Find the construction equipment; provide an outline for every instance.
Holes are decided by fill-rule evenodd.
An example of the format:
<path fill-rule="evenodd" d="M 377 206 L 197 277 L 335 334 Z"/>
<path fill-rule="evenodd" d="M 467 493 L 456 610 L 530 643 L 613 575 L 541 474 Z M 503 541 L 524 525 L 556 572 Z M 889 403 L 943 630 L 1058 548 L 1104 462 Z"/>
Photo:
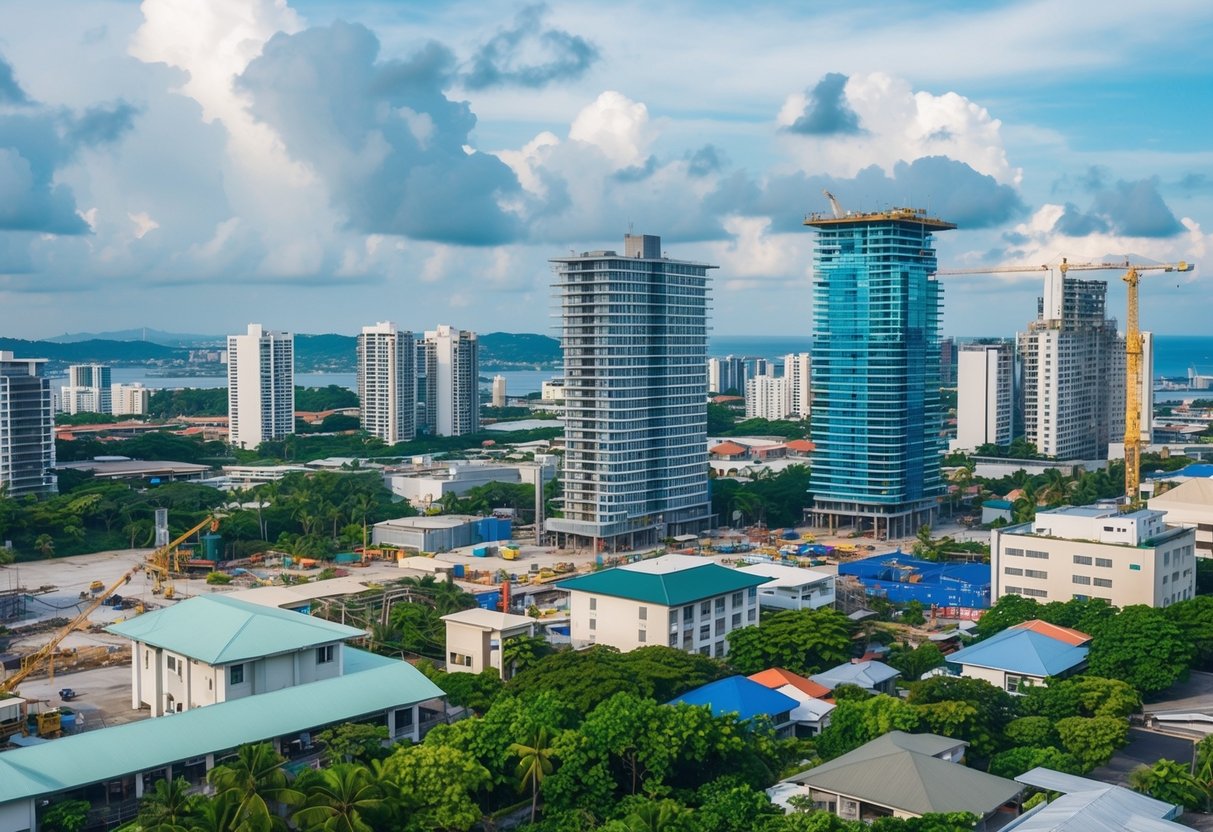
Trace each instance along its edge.
<path fill-rule="evenodd" d="M 172 582 L 172 574 L 181 571 L 179 547 L 191 537 L 209 526 L 211 532 L 218 530 L 219 518 L 213 514 L 204 520 L 175 539 L 156 550 L 148 558 L 146 568 L 153 580 L 152 594 L 163 594 L 166 599 L 172 599 L 176 593 Z"/>
<path fill-rule="evenodd" d="M 21 668 L 13 674 L 0 682 L 0 694 L 13 693 L 19 684 L 27 678 L 53 657 L 59 644 L 71 633 L 86 623 L 90 615 L 121 587 L 130 582 L 133 576 L 144 567 L 141 563 L 129 570 L 103 592 L 91 600 L 78 615 L 38 650 L 23 658 Z"/>
<path fill-rule="evenodd" d="M 835 219 L 841 219 L 846 216 L 844 211 L 837 199 L 830 191 L 823 189 L 823 193 L 829 201 Z"/>
<path fill-rule="evenodd" d="M 1064 257 L 1058 268 L 1064 280 L 1067 271 L 1090 271 L 1111 270 L 1124 271 L 1123 279 L 1127 287 L 1127 310 L 1125 334 L 1126 366 L 1124 451 L 1125 455 L 1125 489 L 1128 506 L 1135 507 L 1140 503 L 1140 467 L 1142 450 L 1141 429 L 1141 370 L 1143 339 L 1139 324 L 1139 273 L 1145 271 L 1188 272 L 1193 270 L 1194 264 L 1182 261 L 1176 263 L 1138 264 L 1128 262 L 1098 262 L 1071 264 Z M 1027 267 L 1000 267 L 981 269 L 939 270 L 937 275 L 949 275 L 1047 271 L 1051 268 L 1047 265 Z"/>

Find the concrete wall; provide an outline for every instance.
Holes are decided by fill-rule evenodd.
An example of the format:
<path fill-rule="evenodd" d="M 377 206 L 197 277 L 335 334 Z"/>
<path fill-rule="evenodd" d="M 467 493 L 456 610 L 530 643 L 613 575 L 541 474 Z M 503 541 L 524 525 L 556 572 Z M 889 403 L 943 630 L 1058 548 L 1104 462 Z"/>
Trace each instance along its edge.
<path fill-rule="evenodd" d="M 630 600 L 575 591 L 570 593 L 570 639 L 575 648 L 596 644 L 608 644 L 625 652 L 639 647 L 657 644 L 714 656 L 725 656 L 728 650 L 727 634 L 734 629 L 757 624 L 758 597 L 756 591 L 742 590 L 739 604 L 733 604 L 733 592 L 692 604 L 673 608 L 662 605 L 646 604 Z M 645 641 L 640 640 L 640 631 L 645 632 Z M 642 620 L 640 611 L 643 606 L 646 614 Z M 688 620 L 686 611 L 688 606 L 692 610 Z"/>
<path fill-rule="evenodd" d="M 490 666 L 489 647 L 491 632 L 481 628 L 455 622 L 447 621 L 446 626 L 446 671 L 451 672 L 462 672 L 479 673 Z M 464 664 L 460 661 L 465 658 L 470 658 L 471 664 Z"/>

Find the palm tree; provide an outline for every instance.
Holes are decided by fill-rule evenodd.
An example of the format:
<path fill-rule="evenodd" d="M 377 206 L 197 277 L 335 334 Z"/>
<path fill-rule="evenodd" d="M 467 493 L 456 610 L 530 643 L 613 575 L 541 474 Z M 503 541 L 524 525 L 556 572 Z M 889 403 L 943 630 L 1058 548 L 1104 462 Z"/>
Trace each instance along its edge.
<path fill-rule="evenodd" d="M 48 534 L 43 533 L 37 536 L 34 542 L 34 546 L 43 557 L 49 558 L 53 556 L 55 551 L 55 546 L 53 538 Z"/>
<path fill-rule="evenodd" d="M 139 806 L 138 821 L 140 827 L 145 830 L 157 829 L 163 832 L 174 829 L 186 829 L 188 821 L 196 811 L 200 798 L 190 793 L 190 785 L 183 777 L 170 780 L 160 780 L 156 782 L 151 792 L 145 794 Z"/>
<path fill-rule="evenodd" d="M 378 827 L 365 819 L 368 814 L 373 817 L 387 806 L 388 801 L 366 767 L 355 763 L 338 763 L 318 772 L 308 771 L 295 783 L 305 795 L 304 807 L 294 814 L 293 820 L 300 829 L 328 832 L 373 832 Z"/>
<path fill-rule="evenodd" d="M 520 779 L 519 790 L 524 792 L 529 784 L 532 792 L 531 823 L 535 823 L 539 790 L 543 779 L 554 771 L 554 751 L 549 746 L 549 729 L 545 726 L 539 726 L 528 740 L 530 744 L 512 743 L 508 749 L 509 753 L 520 758 L 516 773 Z"/>
<path fill-rule="evenodd" d="M 300 793 L 290 787 L 287 773 L 281 768 L 284 758 L 268 743 L 241 746 L 234 761 L 216 767 L 208 773 L 208 781 L 219 794 L 232 794 L 240 799 L 234 814 L 240 827 L 252 829 L 269 828 L 286 828 L 285 820 L 277 813 L 281 807 L 296 805 L 303 799 Z"/>
<path fill-rule="evenodd" d="M 231 832 L 236 829 L 241 828 L 238 824 L 238 814 L 241 802 L 239 794 L 232 792 L 222 792 L 210 798 L 199 802 L 195 816 L 191 818 L 188 828 L 189 832 Z M 249 828 L 247 822 L 244 828 Z"/>
<path fill-rule="evenodd" d="M 538 636 L 519 635 L 505 639 L 502 645 L 502 651 L 501 662 L 507 679 L 531 666 L 552 652 L 552 648 L 545 638 Z"/>
<path fill-rule="evenodd" d="M 673 800 L 666 799 L 659 801 L 650 801 L 632 811 L 623 821 L 630 832 L 665 832 L 669 830 L 684 828 L 679 817 L 687 812 Z"/>
<path fill-rule="evenodd" d="M 1191 772 L 1189 766 L 1172 760 L 1160 759 L 1151 767 L 1142 766 L 1129 774 L 1129 784 L 1134 790 L 1144 793 L 1168 803 L 1179 804 L 1187 808 L 1198 808 L 1204 805 L 1205 792 L 1197 778 Z"/>

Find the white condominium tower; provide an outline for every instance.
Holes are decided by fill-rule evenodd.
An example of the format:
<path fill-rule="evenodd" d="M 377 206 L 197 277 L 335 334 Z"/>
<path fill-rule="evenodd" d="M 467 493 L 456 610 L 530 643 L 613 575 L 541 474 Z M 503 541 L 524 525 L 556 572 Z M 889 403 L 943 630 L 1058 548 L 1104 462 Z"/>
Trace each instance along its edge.
<path fill-rule="evenodd" d="M 786 381 L 787 413 L 801 420 L 809 418 L 811 407 L 810 352 L 786 354 L 783 360 L 783 377 Z"/>
<path fill-rule="evenodd" d="M 478 340 L 475 332 L 456 329 L 448 325 L 439 325 L 436 330 L 425 332 L 424 340 L 419 346 L 419 373 L 418 386 L 422 393 L 425 426 L 433 434 L 443 436 L 458 436 L 479 431 L 479 381 Z"/>
<path fill-rule="evenodd" d="M 757 375 L 747 380 L 745 388 L 745 415 L 747 419 L 756 418 L 770 420 L 783 420 L 788 418 L 790 411 L 788 392 L 788 379 L 767 375 Z"/>
<path fill-rule="evenodd" d="M 391 445 L 415 438 L 415 346 L 412 332 L 399 330 L 393 322 L 381 322 L 362 329 L 357 345 L 357 373 L 361 423 L 364 430 Z"/>
<path fill-rule="evenodd" d="M 147 415 L 149 411 L 151 391 L 141 383 L 134 383 L 130 384 L 113 384 L 111 388 L 112 412 L 114 416 L 131 415 Z"/>
<path fill-rule="evenodd" d="M 957 408 L 957 436 L 951 445 L 954 450 L 973 451 L 984 445 L 1010 446 L 1014 435 L 1014 346 L 1009 343 L 991 344 L 967 344 L 959 348 L 957 366 L 958 401 Z"/>
<path fill-rule="evenodd" d="M 707 270 L 714 267 L 703 263 L 672 260 L 662 256 L 660 237 L 626 234 L 623 255 L 607 250 L 553 259 L 562 318 L 561 329 L 564 359 L 566 448 L 563 475 L 563 517 L 547 520 L 546 530 L 556 534 L 558 545 L 587 543 L 605 547 L 648 545 L 666 536 L 699 532 L 711 523 L 707 473 L 706 422 L 707 365 L 706 352 Z"/>
<path fill-rule="evenodd" d="M 88 412 L 107 414 L 112 413 L 111 386 L 111 369 L 107 366 L 96 364 L 83 364 L 68 367 L 68 384 L 61 388 L 60 408 L 64 413 L 73 414 Z"/>
<path fill-rule="evenodd" d="M 34 494 L 56 493 L 56 478 L 52 472 L 55 462 L 53 398 L 49 381 L 41 372 L 46 359 L 17 359 L 11 351 L 0 351 L 0 491 L 10 498 Z"/>
<path fill-rule="evenodd" d="M 266 330 L 259 324 L 249 324 L 246 335 L 228 335 L 228 365 L 229 441 L 238 447 L 252 449 L 265 441 L 279 439 L 294 432 L 293 335 L 287 332 Z"/>

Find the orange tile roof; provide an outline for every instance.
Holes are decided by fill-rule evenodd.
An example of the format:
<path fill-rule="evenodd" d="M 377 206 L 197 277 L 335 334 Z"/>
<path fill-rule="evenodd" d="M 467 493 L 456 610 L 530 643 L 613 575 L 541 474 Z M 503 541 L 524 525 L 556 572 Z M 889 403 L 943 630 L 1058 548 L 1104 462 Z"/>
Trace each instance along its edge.
<path fill-rule="evenodd" d="M 1052 624 L 1039 619 L 1035 619 L 1015 625 L 1009 629 L 1027 630 L 1038 633 L 1073 646 L 1080 646 L 1091 640 L 1091 636 L 1074 629 Z"/>
<path fill-rule="evenodd" d="M 745 447 L 736 443 L 726 441 L 712 447 L 708 452 L 712 454 L 733 456 L 732 455 L 744 454 L 748 451 Z"/>
<path fill-rule="evenodd" d="M 807 452 L 811 452 L 815 450 L 815 445 L 812 441 L 801 439 L 787 441 L 786 446 L 789 450 Z"/>
<path fill-rule="evenodd" d="M 819 699 L 825 699 L 830 696 L 830 689 L 809 679 L 782 668 L 771 668 L 749 676 L 748 678 L 766 687 L 776 690 L 785 685 L 791 685 L 806 695 Z"/>

